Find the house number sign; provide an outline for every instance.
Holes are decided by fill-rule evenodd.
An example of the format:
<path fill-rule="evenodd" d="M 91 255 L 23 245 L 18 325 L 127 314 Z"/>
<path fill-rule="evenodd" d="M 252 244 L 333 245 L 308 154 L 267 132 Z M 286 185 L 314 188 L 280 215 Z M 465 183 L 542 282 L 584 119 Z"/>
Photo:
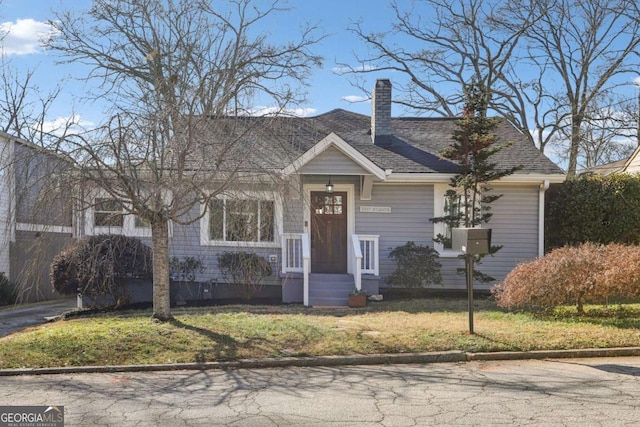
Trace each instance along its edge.
<path fill-rule="evenodd" d="M 391 207 L 368 206 L 360 206 L 360 212 L 375 213 L 391 213 Z"/>

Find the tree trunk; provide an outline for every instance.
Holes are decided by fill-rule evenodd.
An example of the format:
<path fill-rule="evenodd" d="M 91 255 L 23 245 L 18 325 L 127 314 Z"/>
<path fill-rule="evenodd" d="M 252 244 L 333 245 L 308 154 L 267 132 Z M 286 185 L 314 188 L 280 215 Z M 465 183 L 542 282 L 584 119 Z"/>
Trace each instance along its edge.
<path fill-rule="evenodd" d="M 581 142 L 582 137 L 581 132 L 581 127 L 582 119 L 574 116 L 572 120 L 572 126 L 570 142 L 569 159 L 567 174 L 568 177 L 572 177 L 576 175 L 577 167 L 577 160 L 579 153 L 579 149 Z"/>
<path fill-rule="evenodd" d="M 163 219 L 159 220 L 153 220 L 152 225 L 153 263 L 153 318 L 163 321 L 167 321 L 173 318 L 170 311 L 170 292 L 169 269 L 169 245 L 168 224 L 166 220 Z"/>

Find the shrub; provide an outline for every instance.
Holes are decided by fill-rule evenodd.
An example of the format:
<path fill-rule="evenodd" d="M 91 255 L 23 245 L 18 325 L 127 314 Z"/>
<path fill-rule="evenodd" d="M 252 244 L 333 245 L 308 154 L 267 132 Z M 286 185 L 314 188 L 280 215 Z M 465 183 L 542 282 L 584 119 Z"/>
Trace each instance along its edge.
<path fill-rule="evenodd" d="M 395 260 L 397 265 L 397 270 L 392 273 L 387 279 L 387 283 L 393 286 L 399 287 L 416 288 L 426 287 L 432 284 L 440 284 L 442 280 L 440 269 L 441 265 L 438 261 L 439 253 L 434 249 L 428 246 L 418 245 L 410 241 L 404 245 L 396 247 L 390 252 L 389 257 Z"/>
<path fill-rule="evenodd" d="M 74 242 L 54 258 L 51 265 L 50 276 L 52 285 L 57 292 L 64 294 L 73 294 L 80 293 L 85 296 L 94 297 L 103 296 L 112 297 L 116 305 L 122 305 L 128 302 L 127 280 L 137 278 L 152 278 L 151 250 L 138 239 L 119 235 L 99 235 L 82 239 Z"/>
<path fill-rule="evenodd" d="M 526 309 L 534 311 L 550 311 L 559 305 L 575 304 L 579 313 L 583 313 L 583 304 L 601 302 L 608 298 L 640 298 L 640 264 L 636 262 L 640 257 L 640 247 L 617 244 L 603 245 L 587 243 L 576 247 L 567 246 L 554 250 L 541 258 L 520 264 L 508 274 L 506 278 L 492 289 L 499 306 L 510 309 Z"/>
<path fill-rule="evenodd" d="M 547 193 L 545 244 L 548 250 L 566 245 L 576 245 L 587 242 L 606 244 L 611 243 L 640 244 L 640 176 L 627 174 L 614 174 L 607 176 L 597 175 L 583 176 L 570 179 L 563 183 L 551 187 Z"/>
<path fill-rule="evenodd" d="M 6 305 L 10 305 L 15 304 L 18 294 L 17 289 L 14 284 L 9 281 L 4 272 L 0 272 L 0 306 Z"/>
<path fill-rule="evenodd" d="M 218 255 L 218 264 L 223 276 L 227 282 L 233 283 L 241 286 L 242 296 L 248 300 L 256 296 L 262 288 L 262 279 L 272 274 L 271 266 L 265 258 L 261 257 L 254 253 L 240 252 L 225 252 Z"/>
<path fill-rule="evenodd" d="M 171 275 L 174 280 L 186 283 L 194 282 L 196 278 L 196 273 L 202 273 L 205 269 L 204 265 L 201 259 L 199 258 L 188 256 L 181 260 L 176 256 L 170 258 L 169 266 Z"/>

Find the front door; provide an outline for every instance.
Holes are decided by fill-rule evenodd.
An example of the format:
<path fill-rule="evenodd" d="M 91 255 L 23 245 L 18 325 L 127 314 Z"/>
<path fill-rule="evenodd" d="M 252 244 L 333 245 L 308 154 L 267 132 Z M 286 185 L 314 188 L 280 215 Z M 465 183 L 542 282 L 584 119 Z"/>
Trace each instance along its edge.
<path fill-rule="evenodd" d="M 337 192 L 329 194 L 324 192 L 311 192 L 311 273 L 347 273 L 347 192 Z"/>

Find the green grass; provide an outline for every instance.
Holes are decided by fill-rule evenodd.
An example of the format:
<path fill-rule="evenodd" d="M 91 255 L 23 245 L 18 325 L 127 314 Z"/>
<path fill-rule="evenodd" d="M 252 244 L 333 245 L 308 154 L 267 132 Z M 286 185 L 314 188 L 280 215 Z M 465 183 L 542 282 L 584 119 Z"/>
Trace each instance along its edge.
<path fill-rule="evenodd" d="M 56 322 L 29 329 L 0 339 L 0 368 L 40 367 L 226 361 L 244 358 L 422 352 L 452 350 L 475 351 L 533 350 L 631 346 L 640 345 L 640 305 L 625 304 L 609 308 L 598 306 L 586 307 L 586 316 L 577 316 L 571 308 L 558 309 L 553 316 L 541 317 L 525 313 L 509 313 L 499 309 L 490 301 L 476 300 L 475 335 L 468 334 L 467 300 L 429 299 L 378 303 L 363 309 L 308 309 L 298 306 L 239 306 L 176 310 L 174 322 L 158 323 L 152 320 L 150 311 L 105 313 Z"/>

